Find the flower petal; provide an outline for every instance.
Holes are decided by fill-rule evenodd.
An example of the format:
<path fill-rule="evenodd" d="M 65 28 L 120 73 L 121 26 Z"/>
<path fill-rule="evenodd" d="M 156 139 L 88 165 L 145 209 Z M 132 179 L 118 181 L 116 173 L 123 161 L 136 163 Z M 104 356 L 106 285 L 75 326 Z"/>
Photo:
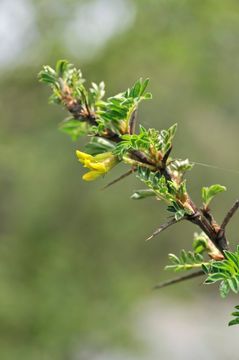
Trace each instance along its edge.
<path fill-rule="evenodd" d="M 94 157 L 92 155 L 82 152 L 78 150 L 76 150 L 76 155 L 80 162 L 84 164 L 86 160 L 94 160 Z"/>
<path fill-rule="evenodd" d="M 85 167 L 87 167 L 87 168 L 101 172 L 103 172 L 103 173 L 107 171 L 105 164 L 102 162 L 103 163 L 92 161 L 86 160 L 85 163 Z"/>
<path fill-rule="evenodd" d="M 89 172 L 88 172 L 82 176 L 82 179 L 86 181 L 92 181 L 96 179 L 103 174 L 97 171 L 91 171 Z"/>

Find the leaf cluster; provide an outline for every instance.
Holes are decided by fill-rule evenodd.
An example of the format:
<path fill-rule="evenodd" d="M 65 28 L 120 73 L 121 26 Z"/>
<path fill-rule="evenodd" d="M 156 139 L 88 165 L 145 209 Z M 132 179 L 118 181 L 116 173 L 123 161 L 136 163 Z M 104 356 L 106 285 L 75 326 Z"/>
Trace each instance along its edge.
<path fill-rule="evenodd" d="M 195 269 L 193 268 L 201 268 L 203 264 L 205 264 L 203 256 L 201 254 L 190 251 L 186 252 L 185 250 L 181 250 L 179 257 L 174 254 L 169 254 L 168 256 L 171 263 L 171 265 L 167 265 L 164 270 L 173 270 L 177 272 L 182 271 Z"/>
<path fill-rule="evenodd" d="M 206 251 L 208 250 L 208 241 L 209 239 L 207 235 L 203 232 L 202 231 L 199 235 L 196 231 L 194 234 L 193 247 L 195 253 L 201 254 Z"/>
<path fill-rule="evenodd" d="M 203 187 L 202 190 L 202 197 L 204 204 L 205 207 L 209 207 L 208 206 L 214 197 L 218 194 L 222 192 L 226 191 L 226 187 L 218 184 L 215 184 L 209 187 Z"/>
<path fill-rule="evenodd" d="M 177 181 L 182 181 L 183 177 L 184 177 L 185 173 L 193 168 L 194 164 L 189 161 L 188 159 L 183 160 L 177 159 L 171 159 L 171 160 L 168 165 L 171 170 L 172 174 L 179 180 Z"/>
<path fill-rule="evenodd" d="M 190 215 L 192 210 L 188 207 L 187 201 L 186 203 L 187 198 L 186 193 L 186 180 L 178 184 L 174 181 L 167 181 L 164 175 L 159 172 L 154 172 L 144 167 L 139 166 L 137 170 L 137 177 L 147 185 L 150 189 L 154 191 L 157 197 L 162 200 L 165 201 L 168 206 L 167 209 L 169 212 L 173 213 L 176 220 L 180 220 L 186 215 Z"/>
<path fill-rule="evenodd" d="M 137 108 L 138 104 L 145 99 L 151 99 L 152 95 L 146 89 L 148 85 L 149 79 L 144 80 L 141 78 L 135 82 L 133 86 L 125 91 L 105 100 L 103 99 L 105 94 L 105 85 L 103 81 L 98 84 L 93 82 L 88 90 L 84 85 L 85 81 L 80 70 L 78 70 L 66 60 L 58 60 L 55 69 L 44 65 L 38 76 L 40 81 L 49 85 L 52 90 L 52 94 L 49 99 L 51 103 L 61 104 L 69 110 L 72 105 L 81 110 L 76 117 L 75 111 L 73 118 L 67 118 L 60 126 L 60 130 L 70 135 L 73 140 L 77 140 L 82 135 L 89 133 L 93 135 L 100 135 L 104 134 L 106 130 L 110 130 L 119 135 L 126 133 L 128 129 L 130 120 L 133 113 Z M 86 115 L 92 116 L 95 122 L 91 127 L 82 126 L 77 120 L 84 121 L 88 120 Z"/>
<path fill-rule="evenodd" d="M 66 91 L 66 87 L 71 90 L 71 93 L 76 99 L 81 100 L 85 97 L 86 90 L 83 84 L 85 81 L 82 75 L 81 70 L 74 68 L 72 64 L 65 60 L 59 60 L 56 64 L 55 70 L 47 65 L 43 67 L 38 76 L 40 82 L 48 84 L 52 89 L 52 94 L 49 99 L 51 103 L 55 103 L 58 104 L 62 102 L 63 98 L 62 96 L 64 91 Z"/>
<path fill-rule="evenodd" d="M 203 269 L 208 276 L 207 277 L 204 283 L 209 284 L 215 283 L 219 281 L 220 283 L 219 289 L 221 297 L 225 298 L 231 290 L 232 292 L 237 293 L 239 292 L 239 245 L 235 252 L 228 251 L 224 251 L 225 259 L 220 261 L 214 261 L 208 265 L 203 267 Z"/>
<path fill-rule="evenodd" d="M 144 82 L 142 78 L 138 79 L 133 86 L 125 91 L 107 99 L 106 101 L 101 103 L 101 105 L 96 112 L 98 121 L 98 126 L 94 129 L 97 133 L 101 134 L 106 128 L 116 132 L 116 133 L 121 134 L 128 130 L 130 119 L 133 113 L 136 109 L 139 103 L 143 100 L 152 98 L 151 93 L 145 91 L 148 85 L 149 79 L 144 80 Z"/>
<path fill-rule="evenodd" d="M 176 132 L 177 128 L 177 124 L 173 124 L 169 129 L 160 131 L 151 128 L 147 130 L 142 126 L 140 126 L 138 134 L 127 134 L 122 136 L 122 141 L 116 146 L 115 152 L 119 157 L 123 157 L 125 154 L 131 150 L 140 150 L 144 151 L 146 155 L 155 157 L 155 160 L 158 161 L 162 160 L 164 156 L 167 152 L 172 146 L 172 142 Z"/>

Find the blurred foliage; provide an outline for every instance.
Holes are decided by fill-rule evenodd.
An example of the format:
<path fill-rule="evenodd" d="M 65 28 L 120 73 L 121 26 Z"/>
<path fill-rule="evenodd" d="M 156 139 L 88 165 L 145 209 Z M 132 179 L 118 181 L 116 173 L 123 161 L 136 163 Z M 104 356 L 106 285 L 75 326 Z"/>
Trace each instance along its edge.
<path fill-rule="evenodd" d="M 116 35 L 89 63 L 70 55 L 62 39 L 63 26 L 74 11 L 75 1 L 50 2 L 34 1 L 41 38 L 32 45 L 26 61 L 1 71 L 0 89 L 1 93 L 0 176 L 0 336 L 1 358 L 8 360 L 69 359 L 86 343 L 102 346 L 110 342 L 127 343 L 129 339 L 126 332 L 126 314 L 136 303 L 148 295 L 166 261 L 166 255 L 174 246 L 185 247 L 191 242 L 191 227 L 181 224 L 176 234 L 173 229 L 162 235 L 161 239 L 145 244 L 144 240 L 154 227 L 162 223 L 160 203 L 149 198 L 143 202 L 130 201 L 131 189 L 140 187 L 140 183 L 130 178 L 103 192 L 98 182 L 89 187 L 81 181 L 81 171 L 74 156 L 73 145 L 67 137 L 56 131 L 56 125 L 64 115 L 60 109 L 47 106 L 48 91 L 37 82 L 36 75 L 44 62 L 54 64 L 57 58 L 67 58 L 83 69 L 87 78 L 98 83 L 103 80 L 108 84 L 107 97 L 124 89 L 138 77 L 150 77 L 150 89 L 154 94 L 154 99 L 140 107 L 140 123 L 161 129 L 178 122 L 180 129 L 174 146 L 183 159 L 190 153 L 190 160 L 209 163 L 224 168 L 239 169 L 239 161 L 235 154 L 238 138 L 238 125 L 239 49 L 238 45 L 239 27 L 239 3 L 234 0 L 179 1 L 173 0 L 135 0 L 136 12 L 135 21 L 127 32 Z M 196 166 L 190 175 L 193 186 L 189 190 L 198 201 L 202 186 L 217 182 L 225 184 L 228 190 L 227 194 L 218 199 L 216 214 L 220 219 L 237 195 L 238 175 L 225 171 Z M 231 241 L 238 239 L 235 220 L 228 235 Z M 188 294 L 198 288 L 188 287 L 182 290 Z M 63 5 L 67 12 L 59 11 Z M 122 172 L 115 170 L 115 177 Z"/>

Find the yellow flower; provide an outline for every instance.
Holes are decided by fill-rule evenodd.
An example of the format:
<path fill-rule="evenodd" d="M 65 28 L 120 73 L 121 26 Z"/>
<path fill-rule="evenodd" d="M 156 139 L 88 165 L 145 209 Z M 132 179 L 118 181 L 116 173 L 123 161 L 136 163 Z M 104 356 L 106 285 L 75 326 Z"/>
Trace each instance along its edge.
<path fill-rule="evenodd" d="M 112 152 L 107 152 L 93 156 L 89 154 L 77 150 L 76 155 L 79 160 L 86 168 L 90 169 L 91 170 L 82 176 L 83 180 L 87 181 L 91 181 L 103 175 L 113 168 L 118 162 L 118 161 L 117 157 L 112 154 Z"/>

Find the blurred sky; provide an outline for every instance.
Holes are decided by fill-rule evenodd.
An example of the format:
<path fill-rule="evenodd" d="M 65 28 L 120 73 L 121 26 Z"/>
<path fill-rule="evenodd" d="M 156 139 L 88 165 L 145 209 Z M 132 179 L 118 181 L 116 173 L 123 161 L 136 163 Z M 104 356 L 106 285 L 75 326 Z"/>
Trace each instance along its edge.
<path fill-rule="evenodd" d="M 183 248 L 190 250 L 194 228 L 191 224 L 181 223 L 175 228 L 171 228 L 158 239 L 145 244 L 144 239 L 166 219 L 165 207 L 160 202 L 149 199 L 137 202 L 129 199 L 132 192 L 142 186 L 135 178 L 129 178 L 105 191 L 100 191 L 104 185 L 126 170 L 120 166 L 103 180 L 89 184 L 80 180 L 84 171 L 75 159 L 74 152 L 77 148 L 83 149 L 85 140 L 74 143 L 56 128 L 67 115 L 63 109 L 47 104 L 50 91 L 36 80 L 43 63 L 53 66 L 58 58 L 65 58 L 80 67 L 88 81 L 106 81 L 107 97 L 123 90 L 140 77 L 149 77 L 153 100 L 141 105 L 139 112 L 139 122 L 148 127 L 165 128 L 177 122 L 179 126 L 174 146 L 175 156 L 213 165 L 219 168 L 196 166 L 188 176 L 188 188 L 194 199 L 200 204 L 201 187 L 217 183 L 227 186 L 227 193 L 220 194 L 212 206 L 219 222 L 238 195 L 238 180 L 239 160 L 237 155 L 239 107 L 238 103 L 239 81 L 239 3 L 235 0 L 181 0 L 50 0 L 0 0 L 0 221 L 0 358 L 6 360 L 43 360 L 148 359 L 177 359 L 179 351 L 185 360 L 195 357 L 195 351 L 206 359 L 232 359 L 238 329 L 227 329 L 230 311 L 238 302 L 237 296 L 220 303 L 217 288 L 202 287 L 200 280 L 152 294 L 151 288 L 156 283 L 173 275 L 162 271 L 167 262 L 167 254 Z M 238 221 L 236 215 L 227 231 L 233 249 L 238 242 Z M 206 334 L 209 339 L 204 348 L 201 339 Z M 172 348 L 181 328 L 180 341 Z"/>
<path fill-rule="evenodd" d="M 59 35 L 63 44 L 66 48 L 69 56 L 77 56 L 84 60 L 90 60 L 100 51 L 106 46 L 107 42 L 116 35 L 126 30 L 134 21 L 136 8 L 133 3 L 127 0 L 111 1 L 104 0 L 84 1 L 74 2 L 70 7 L 68 2 L 60 1 L 54 1 L 47 2 L 39 1 L 35 5 L 29 0 L 1 0 L 0 7 L 0 63 L 2 68 L 17 65 L 19 61 L 27 62 L 32 49 L 46 40 L 42 38 L 44 35 L 38 25 L 37 18 L 38 10 L 43 11 L 47 11 L 48 15 L 54 18 L 58 21 L 62 20 Z"/>

